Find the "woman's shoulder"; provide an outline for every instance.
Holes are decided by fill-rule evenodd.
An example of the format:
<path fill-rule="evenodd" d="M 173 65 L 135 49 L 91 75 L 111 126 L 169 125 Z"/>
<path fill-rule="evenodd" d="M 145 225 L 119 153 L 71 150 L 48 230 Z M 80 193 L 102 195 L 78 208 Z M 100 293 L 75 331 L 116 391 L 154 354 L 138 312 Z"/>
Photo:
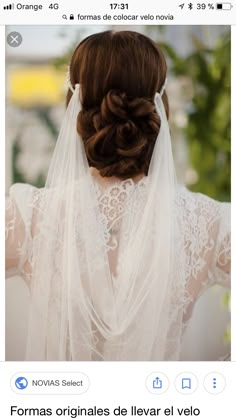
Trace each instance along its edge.
<path fill-rule="evenodd" d="M 15 183 L 10 187 L 9 192 L 7 196 L 6 203 L 6 208 L 15 209 L 15 213 L 17 210 L 18 217 L 21 217 L 24 222 L 25 222 L 31 217 L 33 204 L 36 196 L 40 189 L 32 185 L 23 183 Z"/>
<path fill-rule="evenodd" d="M 183 208 L 185 216 L 189 218 L 193 221 L 194 216 L 198 218 L 200 222 L 199 218 L 211 221 L 217 220 L 225 214 L 229 214 L 230 210 L 230 203 L 224 202 L 219 201 L 205 194 L 198 192 L 193 192 L 189 190 L 186 186 L 182 185 L 178 185 L 176 191 L 176 201 L 177 208 Z"/>
<path fill-rule="evenodd" d="M 8 196 L 15 201 L 18 205 L 19 206 L 24 206 L 32 200 L 38 195 L 40 194 L 43 189 L 39 188 L 36 187 L 30 184 L 22 183 L 15 183 L 10 187 Z"/>
<path fill-rule="evenodd" d="M 30 184 L 24 183 L 15 183 L 11 185 L 9 189 L 9 196 L 16 195 L 25 195 L 35 193 L 40 190 L 40 189 Z"/>
<path fill-rule="evenodd" d="M 28 198 L 35 194 L 39 191 L 39 188 L 36 187 L 30 184 L 22 183 L 15 183 L 11 185 L 9 189 L 9 193 L 6 195 L 9 196 L 11 198 L 15 199 L 16 201 L 23 202 L 26 200 L 28 201 Z"/>
<path fill-rule="evenodd" d="M 214 198 L 211 197 L 206 194 L 199 192 L 193 192 L 189 190 L 186 186 L 182 184 L 178 184 L 176 190 L 176 197 L 177 199 L 181 199 L 186 201 L 186 203 L 198 203 L 199 205 L 203 204 L 203 205 L 207 204 L 211 205 L 224 204 L 231 204 L 229 203 L 219 201 Z"/>

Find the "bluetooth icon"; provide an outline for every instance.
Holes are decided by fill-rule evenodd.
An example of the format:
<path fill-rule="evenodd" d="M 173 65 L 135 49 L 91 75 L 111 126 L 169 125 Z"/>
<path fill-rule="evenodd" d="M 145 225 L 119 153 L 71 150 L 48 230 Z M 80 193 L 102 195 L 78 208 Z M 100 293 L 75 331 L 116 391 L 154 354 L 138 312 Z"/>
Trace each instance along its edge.
<path fill-rule="evenodd" d="M 193 8 L 193 3 L 189 3 L 188 6 L 188 7 L 191 11 Z"/>

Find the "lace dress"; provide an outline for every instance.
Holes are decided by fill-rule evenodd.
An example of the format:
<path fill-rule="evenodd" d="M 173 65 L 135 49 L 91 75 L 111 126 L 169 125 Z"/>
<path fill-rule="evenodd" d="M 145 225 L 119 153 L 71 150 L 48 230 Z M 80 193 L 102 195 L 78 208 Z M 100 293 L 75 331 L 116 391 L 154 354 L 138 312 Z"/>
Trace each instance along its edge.
<path fill-rule="evenodd" d="M 194 304 L 202 293 L 209 287 L 215 284 L 219 284 L 226 287 L 230 286 L 230 205 L 226 203 L 220 203 L 202 194 L 189 192 L 185 187 L 180 186 L 177 188 L 173 212 L 173 217 L 183 236 L 183 249 L 179 249 L 179 244 L 175 242 L 175 270 L 180 270 L 183 274 L 181 280 L 175 283 L 174 278 L 171 287 L 171 303 L 169 317 L 171 321 L 171 327 L 168 332 L 164 353 L 162 360 L 178 360 L 181 350 L 182 335 L 186 325 L 190 321 Z M 34 267 L 36 263 L 34 257 L 39 229 L 35 221 L 39 217 L 45 195 L 51 192 L 44 189 L 39 189 L 26 184 L 16 184 L 11 187 L 6 203 L 6 262 L 7 276 L 18 274 L 23 277 L 31 291 L 32 283 L 38 281 L 34 277 Z M 145 206 L 146 196 L 146 179 L 144 178 L 135 183 L 132 179 L 116 182 L 105 187 L 96 182 L 96 192 L 99 203 L 110 269 L 116 288 L 117 269 L 118 271 L 117 251 L 119 247 L 119 229 L 124 212 L 129 213 L 131 218 L 141 206 Z M 51 284 L 51 293 L 53 297 L 50 302 L 52 325 L 54 331 L 59 310 L 56 302 L 58 297 L 57 280 Z M 60 245 L 62 237 L 59 229 L 55 246 L 55 253 L 60 260 Z M 93 360 L 110 360 L 109 354 L 104 351 L 101 358 L 94 356 Z M 103 348 L 103 338 L 97 335 L 97 349 Z M 156 360 L 150 349 L 143 360 Z M 135 349 L 133 349 L 130 356 L 130 360 L 140 360 L 140 356 L 135 356 Z M 57 359 L 54 352 L 44 357 L 48 360 Z M 76 356 L 69 354 L 67 360 L 76 360 Z M 75 224 L 75 232 L 80 229 L 79 220 Z M 115 358 L 115 360 L 122 360 L 122 353 Z M 47 233 L 45 228 L 45 245 L 47 240 Z M 55 273 L 58 271 L 55 262 Z M 147 328 L 140 324 L 140 328 Z M 122 254 L 119 261 L 122 262 Z M 36 355 L 35 360 L 39 360 Z"/>

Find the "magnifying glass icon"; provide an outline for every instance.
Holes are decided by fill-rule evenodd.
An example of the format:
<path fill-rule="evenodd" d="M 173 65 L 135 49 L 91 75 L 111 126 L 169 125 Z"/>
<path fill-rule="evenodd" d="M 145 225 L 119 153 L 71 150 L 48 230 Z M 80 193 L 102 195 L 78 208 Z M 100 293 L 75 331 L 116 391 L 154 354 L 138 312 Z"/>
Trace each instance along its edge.
<path fill-rule="evenodd" d="M 67 17 L 64 13 L 62 16 L 63 19 L 67 20 Z"/>

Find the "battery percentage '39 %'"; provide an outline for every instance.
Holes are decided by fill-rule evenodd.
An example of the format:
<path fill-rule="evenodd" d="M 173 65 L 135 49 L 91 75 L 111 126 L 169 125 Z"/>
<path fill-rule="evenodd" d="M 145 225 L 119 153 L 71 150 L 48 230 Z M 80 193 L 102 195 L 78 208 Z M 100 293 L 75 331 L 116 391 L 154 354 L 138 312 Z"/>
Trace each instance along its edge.
<path fill-rule="evenodd" d="M 204 10 L 206 9 L 213 10 L 215 9 L 215 5 L 212 3 L 207 3 L 209 4 L 203 3 L 197 3 L 197 10 Z"/>

